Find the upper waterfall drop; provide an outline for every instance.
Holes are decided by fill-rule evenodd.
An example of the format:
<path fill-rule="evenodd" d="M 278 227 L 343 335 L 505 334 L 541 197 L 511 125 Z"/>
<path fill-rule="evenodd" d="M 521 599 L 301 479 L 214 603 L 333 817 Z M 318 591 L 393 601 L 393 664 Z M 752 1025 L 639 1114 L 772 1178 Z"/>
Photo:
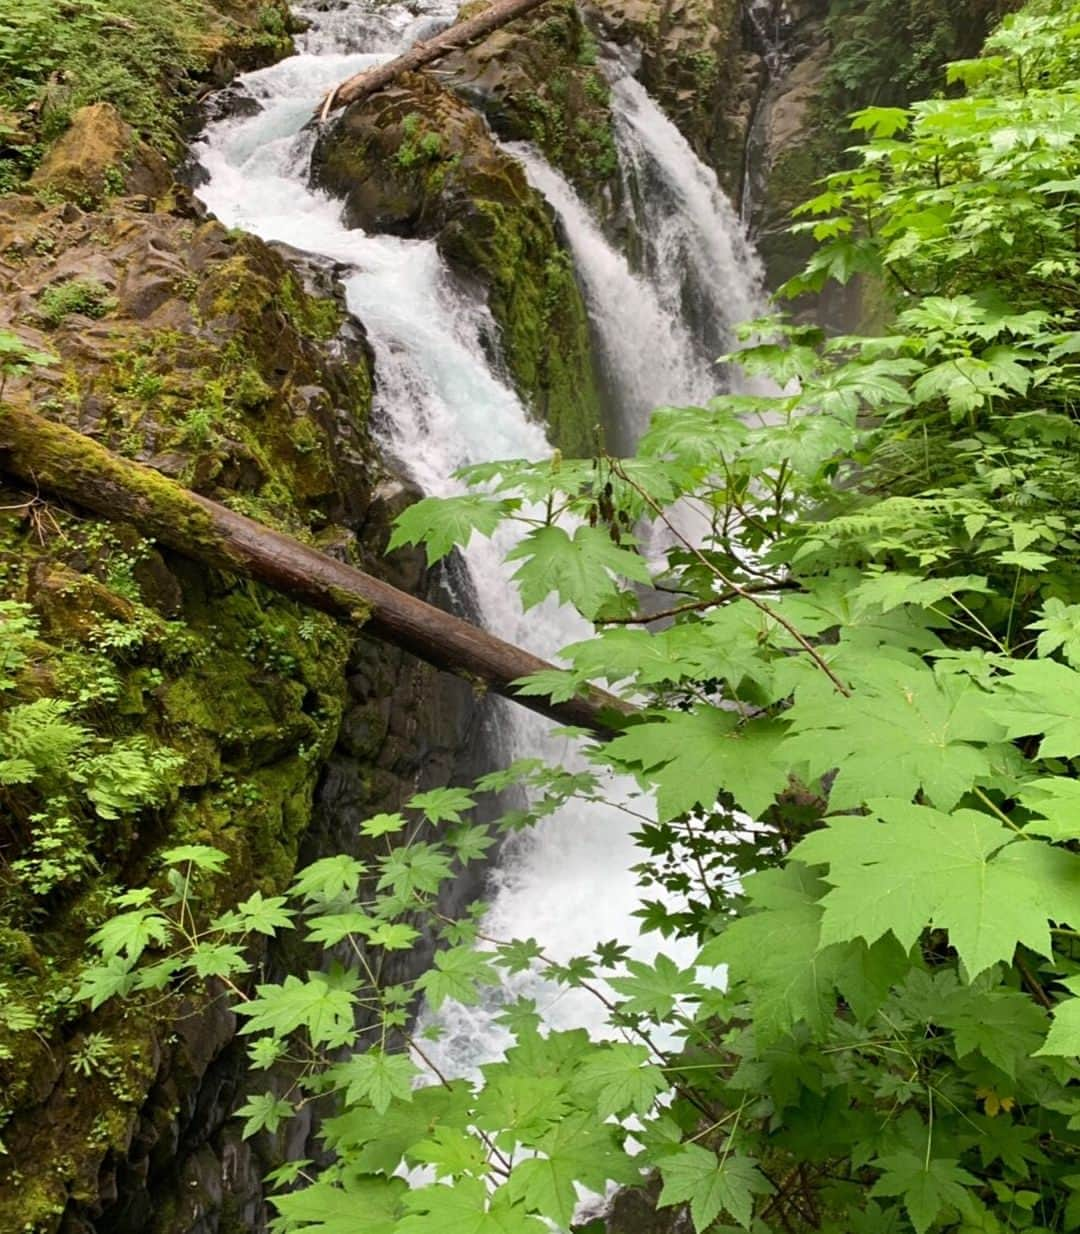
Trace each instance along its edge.
<path fill-rule="evenodd" d="M 645 270 L 668 314 L 683 322 L 695 337 L 699 353 L 712 360 L 732 346 L 734 326 L 761 316 L 767 307 L 763 267 L 733 206 L 720 187 L 715 173 L 698 158 L 687 140 L 637 80 L 624 74 L 613 85 L 613 109 L 624 193 L 632 204 L 635 223 L 643 241 Z"/>
<path fill-rule="evenodd" d="M 613 427 L 618 449 L 631 451 L 652 410 L 665 403 L 688 403 L 702 400 L 714 393 L 717 378 L 686 325 L 665 307 L 663 294 L 649 278 L 633 271 L 626 256 L 614 247 L 568 181 L 529 145 L 515 143 L 505 146 L 524 166 L 531 184 L 542 193 L 560 218 L 584 291 L 605 380 L 619 418 Z"/>

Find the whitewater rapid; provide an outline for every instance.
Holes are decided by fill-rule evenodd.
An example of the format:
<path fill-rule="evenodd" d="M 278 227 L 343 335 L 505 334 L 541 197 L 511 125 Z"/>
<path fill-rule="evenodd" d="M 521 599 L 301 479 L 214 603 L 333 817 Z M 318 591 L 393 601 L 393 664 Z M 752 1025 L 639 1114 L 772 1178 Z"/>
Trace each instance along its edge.
<path fill-rule="evenodd" d="M 465 464 L 500 458 L 542 459 L 552 453 L 542 428 L 493 367 L 483 342 L 498 335 L 486 306 L 449 274 L 434 244 L 366 233 L 343 226 L 341 204 L 307 184 L 313 137 L 304 127 L 322 93 L 345 77 L 382 60 L 452 17 L 457 5 L 441 0 L 396 4 L 356 1 L 332 12 L 300 8 L 310 27 L 290 59 L 244 76 L 238 86 L 260 105 L 257 112 L 220 120 L 207 129 L 195 151 L 206 178 L 198 196 L 224 223 L 326 258 L 348 268 L 344 283 L 348 306 L 363 322 L 375 351 L 377 392 L 374 423 L 386 456 L 430 494 L 449 495 L 461 490 L 452 473 Z M 532 151 L 518 151 L 532 180 L 552 203 L 566 231 L 615 395 L 624 407 L 626 439 L 635 437 L 653 405 L 703 399 L 715 392 L 719 378 L 682 307 L 691 286 L 708 311 L 723 312 L 720 333 L 753 301 L 756 274 L 752 254 L 712 178 L 639 87 L 626 81 L 615 85 L 623 174 L 641 184 L 668 175 L 665 199 L 680 222 L 665 221 L 667 209 L 642 211 L 649 256 L 645 272 L 633 272 L 562 178 Z M 571 807 L 507 843 L 493 877 L 485 933 L 499 938 L 532 937 L 559 963 L 613 938 L 631 944 L 636 958 L 650 959 L 659 943 L 637 937 L 633 913 L 639 904 L 633 865 L 642 858 L 631 837 L 636 824 L 616 807 L 589 804 Z M 535 975 L 524 974 L 477 1008 L 448 1007 L 440 1016 L 446 1035 L 434 1049 L 443 1073 L 461 1074 L 498 1055 L 507 1038 L 494 1017 L 507 998 L 527 992 L 549 1024 L 602 1031 L 607 1012 L 584 991 L 557 992 Z M 499 635 L 549 658 L 591 630 L 573 611 L 550 604 L 524 614 L 502 559 L 509 540 L 493 543 L 475 538 L 465 554 L 481 622 Z M 576 765 L 581 755 L 548 724 L 520 708 L 502 704 L 501 719 L 512 754 Z M 617 800 L 633 794 L 633 784 L 611 784 L 607 794 Z M 632 288 L 634 313 L 625 313 Z"/>

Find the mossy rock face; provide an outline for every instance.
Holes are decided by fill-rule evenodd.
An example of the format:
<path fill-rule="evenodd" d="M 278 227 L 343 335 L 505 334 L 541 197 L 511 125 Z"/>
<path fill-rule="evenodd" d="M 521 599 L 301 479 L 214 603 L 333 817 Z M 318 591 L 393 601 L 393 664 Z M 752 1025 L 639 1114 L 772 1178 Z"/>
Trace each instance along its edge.
<path fill-rule="evenodd" d="M 58 196 L 90 208 L 100 205 L 111 193 L 121 192 L 156 199 L 170 188 L 171 176 L 165 160 L 137 137 L 133 129 L 123 121 L 118 111 L 110 103 L 98 103 L 81 108 L 72 118 L 71 125 L 49 150 L 30 179 L 30 187 L 47 196 Z"/>
<path fill-rule="evenodd" d="M 339 360 L 328 360 L 325 342 L 346 324 L 344 310 L 332 297 L 312 298 L 279 254 L 252 237 L 174 215 L 145 215 L 122 210 L 87 215 L 75 207 L 51 208 L 14 196 L 0 203 L 0 324 L 60 358 L 60 366 L 43 371 L 28 385 L 9 384 L 8 395 L 26 393 L 41 408 L 125 456 L 145 462 L 205 494 L 220 497 L 239 511 L 306 535 L 347 515 L 358 520 L 377 468 L 366 435 L 371 396 L 370 356 L 354 327 Z M 351 462 L 347 485 L 339 473 L 342 459 Z"/>
<path fill-rule="evenodd" d="M 148 4 L 141 0 L 111 0 L 108 5 L 70 4 L 65 0 L 34 0 L 31 17 L 20 25 L 17 4 L 7 6 L 13 16 L 0 15 L 0 26 L 15 25 L 17 62 L 0 59 L 0 193 L 16 189 L 37 166 L 83 108 L 103 104 L 110 106 L 138 137 L 171 164 L 180 157 L 197 98 L 208 85 L 225 84 L 235 73 L 266 65 L 290 53 L 291 18 L 286 0 L 185 0 L 181 3 Z M 122 163 L 113 166 L 111 192 L 122 192 L 126 165 Z"/>
<path fill-rule="evenodd" d="M 597 64 L 598 45 L 571 0 L 559 0 L 498 30 L 475 45 L 446 57 L 439 65 L 439 79 L 481 109 L 500 138 L 532 142 L 594 208 L 603 211 L 617 186 L 618 168 L 607 80 Z M 462 8 L 461 17 L 471 16 L 487 7 L 487 0 L 479 0 Z"/>
<path fill-rule="evenodd" d="M 184 1034 L 172 1035 L 178 1008 L 169 1002 L 107 1006 L 89 1016 L 73 996 L 88 936 L 111 912 L 111 894 L 162 879 L 158 851 L 178 843 L 209 843 L 230 855 L 229 873 L 207 890 L 222 909 L 256 889 L 275 892 L 290 879 L 311 821 L 315 791 L 347 704 L 351 637 L 329 620 L 268 591 L 160 552 L 129 527 L 38 505 L 9 487 L 0 496 L 0 623 L 26 622 L 14 685 L 0 689 L 0 731 L 19 707 L 55 699 L 95 751 L 133 742 L 170 760 L 154 803 L 105 818 L 72 779 L 6 789 L 1 803 L 0 978 L 6 1008 L 22 1008 L 23 1018 L 0 1017 L 0 1138 L 0 1229 L 46 1234 L 106 1208 L 124 1170 L 136 1169 L 153 1126 L 161 1145 L 228 1033 L 203 996 L 192 999 Z M 314 296 L 304 284 L 330 292 L 330 276 L 314 271 L 307 279 L 266 244 L 191 218 L 111 207 L 95 214 L 11 195 L 0 203 L 0 326 L 58 357 L 57 366 L 8 381 L 4 396 L 51 416 L 236 508 L 310 540 L 332 539 L 340 552 L 369 556 L 361 541 L 380 469 L 366 434 L 371 395 L 370 353 L 335 295 Z M 97 1042 L 94 1067 L 79 1064 L 89 1041 Z"/>
<path fill-rule="evenodd" d="M 587 316 L 568 253 L 559 240 L 552 211 L 529 185 L 519 164 L 496 146 L 481 115 L 426 75 L 409 75 L 368 101 L 348 108 L 339 122 L 320 137 L 313 160 L 314 182 L 343 198 L 349 225 L 413 238 L 434 238 L 453 269 L 484 284 L 493 316 L 500 328 L 503 354 L 518 391 L 549 426 L 553 440 L 568 454 L 589 451 L 600 415 L 590 350 Z"/>

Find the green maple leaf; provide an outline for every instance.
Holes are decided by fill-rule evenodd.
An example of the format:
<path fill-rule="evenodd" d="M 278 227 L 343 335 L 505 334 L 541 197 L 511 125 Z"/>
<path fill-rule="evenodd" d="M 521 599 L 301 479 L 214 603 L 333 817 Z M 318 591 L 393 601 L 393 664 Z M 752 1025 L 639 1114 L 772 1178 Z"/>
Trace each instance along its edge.
<path fill-rule="evenodd" d="M 398 1224 L 396 1234 L 547 1234 L 547 1226 L 520 1205 L 514 1204 L 505 1186 L 490 1194 L 482 1181 L 464 1177 L 451 1186 L 441 1184 L 411 1191 L 404 1202 L 412 1214 Z"/>
<path fill-rule="evenodd" d="M 398 833 L 406 828 L 406 819 L 399 813 L 381 813 L 363 821 L 360 826 L 361 834 L 373 838 L 379 838 L 385 835 Z"/>
<path fill-rule="evenodd" d="M 353 1107 L 324 1123 L 328 1145 L 349 1158 L 359 1171 L 392 1175 L 412 1146 L 429 1139 L 440 1126 L 458 1127 L 472 1121 L 469 1115 L 472 1098 L 471 1088 L 464 1081 L 453 1081 L 446 1087 L 435 1085 L 414 1090 L 412 1101 L 394 1103 L 381 1115 L 368 1106 Z"/>
<path fill-rule="evenodd" d="M 1006 1117 L 989 1117 L 985 1115 L 975 1115 L 973 1119 L 980 1132 L 978 1147 L 983 1166 L 987 1167 L 999 1160 L 1019 1177 L 1024 1178 L 1030 1174 L 1029 1164 L 1045 1163 L 1047 1158 L 1034 1141 L 1039 1134 L 1038 1128 L 1017 1123 Z"/>
<path fill-rule="evenodd" d="M 473 1005 L 479 1000 L 478 985 L 497 985 L 499 980 L 489 959 L 470 947 L 464 946 L 435 952 L 434 965 L 417 979 L 416 988 L 423 991 L 432 1007 L 437 1010 L 449 997 L 465 1005 Z"/>
<path fill-rule="evenodd" d="M 402 922 L 379 922 L 366 934 L 371 945 L 382 947 L 387 950 L 409 950 L 420 936 L 420 932 L 412 926 Z"/>
<path fill-rule="evenodd" d="M 961 985 L 945 998 L 942 1008 L 933 1013 L 933 1023 L 952 1030 L 956 1055 L 959 1060 L 976 1051 L 1014 1080 L 1019 1067 L 1043 1042 L 1047 1027 L 1047 1016 L 1027 995 L 1016 992 L 988 992 Z"/>
<path fill-rule="evenodd" d="M 264 898 L 261 892 L 256 891 L 246 900 L 237 905 L 235 912 L 236 923 L 242 930 L 273 936 L 279 928 L 288 928 L 291 924 L 296 912 L 285 907 L 286 897 L 276 897 Z"/>
<path fill-rule="evenodd" d="M 1076 1057 L 1080 1056 L 1080 997 L 1073 997 L 1054 1006 L 1052 1023 L 1046 1041 L 1035 1053 L 1041 1056 L 1057 1056 Z M 1080 994 L 1080 980 L 1073 978 L 1064 983 L 1076 994 Z"/>
<path fill-rule="evenodd" d="M 982 709 L 985 695 L 967 679 L 950 678 L 885 660 L 873 669 L 873 674 L 848 698 L 828 694 L 825 707 L 820 683 L 800 691 L 789 714 L 796 734 L 784 742 L 780 755 L 791 762 L 805 761 L 813 777 L 838 769 L 830 795 L 832 809 L 841 810 L 859 806 L 869 796 L 913 797 L 920 790 L 942 809 L 950 809 L 973 784 L 994 777 L 994 749 L 970 743 L 996 743 L 1002 730 Z"/>
<path fill-rule="evenodd" d="M 964 1213 L 972 1206 L 966 1187 L 978 1185 L 978 1180 L 951 1159 L 927 1159 L 913 1152 L 902 1152 L 879 1159 L 875 1164 L 884 1172 L 871 1191 L 872 1196 L 900 1196 L 917 1233 L 924 1234 L 944 1209 L 957 1209 Z"/>
<path fill-rule="evenodd" d="M 363 862 L 348 856 L 340 854 L 320 860 L 300 871 L 292 883 L 291 893 L 310 902 L 324 902 L 333 901 L 345 896 L 353 897 L 356 893 L 366 868 Z"/>
<path fill-rule="evenodd" d="M 788 772 L 775 758 L 784 734 L 783 725 L 767 719 L 742 722 L 736 714 L 711 707 L 699 707 L 690 713 L 670 712 L 628 730 L 606 746 L 605 755 L 621 766 L 641 770 L 656 786 L 660 822 L 672 819 L 699 805 L 710 810 L 721 792 L 729 792 L 746 812 L 757 818 L 787 784 Z"/>
<path fill-rule="evenodd" d="M 851 596 L 861 605 L 872 605 L 885 612 L 906 604 L 929 607 L 963 592 L 987 593 L 991 590 L 986 579 L 980 576 L 962 576 L 939 579 L 930 579 L 900 571 L 888 570 L 862 579 Z"/>
<path fill-rule="evenodd" d="M 456 1127 L 437 1126 L 429 1138 L 421 1141 L 408 1150 L 410 1160 L 434 1167 L 436 1180 L 446 1177 L 457 1177 L 463 1174 L 485 1176 L 490 1168 L 487 1158 L 487 1148 L 475 1136 Z"/>
<path fill-rule="evenodd" d="M 268 1030 L 278 1036 L 285 1036 L 301 1027 L 307 1028 L 313 1045 L 340 1045 L 354 1035 L 353 1019 L 355 999 L 351 991 L 334 983 L 328 974 L 314 972 L 307 974 L 307 981 L 290 974 L 281 985 L 269 984 L 257 986 L 257 997 L 236 1007 L 236 1013 L 249 1019 L 240 1031 L 244 1034 Z"/>
<path fill-rule="evenodd" d="M 716 1154 L 696 1144 L 686 1144 L 676 1154 L 664 1157 L 657 1163 L 664 1183 L 658 1203 L 659 1208 L 688 1203 L 696 1234 L 704 1234 L 721 1212 L 727 1212 L 746 1230 L 751 1227 L 754 1196 L 772 1193 L 773 1189 L 753 1160 L 736 1153 L 727 1154 L 723 1160 L 718 1159 Z"/>
<path fill-rule="evenodd" d="M 396 849 L 387 857 L 380 860 L 381 873 L 377 885 L 379 890 L 390 888 L 398 899 L 406 900 L 416 893 L 434 894 L 453 871 L 451 856 L 440 848 L 426 843 L 415 843 L 409 846 Z"/>
<path fill-rule="evenodd" d="M 851 114 L 851 128 L 856 131 L 866 131 L 874 138 L 891 138 L 898 132 L 907 128 L 912 116 L 909 110 L 895 107 L 871 106 Z"/>
<path fill-rule="evenodd" d="M 585 1101 L 593 1102 L 601 1117 L 631 1112 L 642 1114 L 650 1109 L 655 1098 L 670 1087 L 663 1073 L 657 1066 L 648 1065 L 649 1051 L 643 1046 L 616 1043 L 598 1047 L 581 1065 L 576 1072 L 575 1083 Z"/>
<path fill-rule="evenodd" d="M 307 923 L 309 930 L 305 937 L 307 941 L 320 943 L 325 946 L 334 946 L 349 935 L 357 934 L 365 937 L 369 936 L 376 926 L 376 919 L 367 914 L 356 911 L 324 915 L 310 919 Z"/>
<path fill-rule="evenodd" d="M 561 1120 L 542 1135 L 529 1141 L 529 1147 L 543 1154 L 526 1160 L 515 1166 L 508 1182 L 510 1197 L 565 1229 L 570 1228 L 578 1201 L 575 1183 L 602 1194 L 608 1182 L 632 1183 L 640 1177 L 639 1170 L 618 1145 L 612 1127 L 598 1122 L 592 1114 L 577 1113 Z"/>
<path fill-rule="evenodd" d="M 247 1139 L 258 1132 L 265 1129 L 272 1134 L 276 1132 L 281 1122 L 292 1117 L 294 1110 L 290 1103 L 279 1098 L 273 1093 L 268 1092 L 252 1097 L 235 1111 L 235 1116 L 244 1117 L 246 1121 L 242 1130 L 242 1138 Z"/>
<path fill-rule="evenodd" d="M 413 1080 L 420 1072 L 406 1054 L 390 1054 L 374 1047 L 352 1057 L 345 1062 L 327 1069 L 326 1078 L 337 1088 L 345 1087 L 345 1101 L 349 1106 L 368 1100 L 377 1113 L 384 1113 L 395 1098 L 407 1102 L 413 1098 Z"/>
<path fill-rule="evenodd" d="M 199 869 L 210 872 L 221 872 L 226 866 L 228 859 L 226 854 L 217 848 L 205 845 L 183 845 L 166 850 L 160 854 L 160 858 L 166 865 L 175 866 L 189 864 Z"/>
<path fill-rule="evenodd" d="M 745 892 L 759 910 L 733 921 L 703 947 L 698 962 L 707 966 L 728 965 L 732 980 L 746 983 L 754 992 L 754 1025 L 763 1040 L 773 1039 L 803 1021 L 819 1032 L 835 1012 L 835 986 L 840 967 L 839 948 L 822 948 L 820 941 L 822 910 L 818 901 L 827 886 L 809 874 L 805 867 L 792 863 L 785 867 L 760 872 L 745 879 Z"/>
<path fill-rule="evenodd" d="M 1080 605 L 1065 605 L 1060 599 L 1050 598 L 1044 603 L 1042 619 L 1032 623 L 1030 628 L 1042 631 L 1037 639 L 1036 650 L 1039 657 L 1047 657 L 1060 648 L 1068 662 L 1074 668 L 1080 667 Z"/>
<path fill-rule="evenodd" d="M 396 1234 L 402 1201 L 409 1188 L 402 1179 L 380 1179 L 353 1176 L 349 1178 L 344 1187 L 327 1182 L 317 1181 L 295 1192 L 271 1197 L 271 1201 L 294 1234 L 357 1234 L 359 1227 L 366 1234 Z"/>
<path fill-rule="evenodd" d="M 131 970 L 135 961 L 116 955 L 105 964 L 90 966 L 83 971 L 76 994 L 78 1000 L 89 1000 L 91 1010 L 95 1010 L 116 995 L 125 996 L 135 988 L 138 975 Z"/>
<path fill-rule="evenodd" d="M 462 822 L 462 812 L 472 809 L 476 803 L 474 797 L 465 789 L 453 787 L 443 787 L 413 796 L 408 803 L 409 808 L 419 810 L 424 814 L 428 821 L 434 824 L 444 821 Z"/>
<path fill-rule="evenodd" d="M 554 591 L 562 602 L 576 606 L 586 617 L 595 616 L 605 603 L 618 596 L 619 588 L 614 579 L 624 578 L 643 583 L 651 581 L 648 566 L 643 557 L 614 544 L 605 530 L 585 525 L 577 528 L 572 539 L 560 526 L 546 526 L 534 530 L 507 554 L 507 561 L 524 561 L 513 577 L 518 584 L 522 602 L 526 609 L 533 607 Z"/>
<path fill-rule="evenodd" d="M 1040 734 L 1044 736 L 1038 752 L 1041 758 L 1070 757 L 1080 753 L 1080 672 L 1051 660 L 1037 660 L 1017 663 L 1003 684 L 1008 692 L 995 698 L 994 713 L 1011 739 Z"/>
<path fill-rule="evenodd" d="M 826 879 L 834 888 L 823 898 L 822 943 L 862 938 L 871 944 L 890 931 L 908 950 L 928 925 L 949 930 L 950 942 L 973 977 L 998 961 L 1010 963 L 1019 942 L 1046 956 L 1051 952 L 1049 921 L 1080 920 L 1080 857 L 1035 840 L 1024 841 L 986 814 L 962 809 L 951 815 L 896 799 L 869 802 L 875 818 L 833 818 L 827 827 L 805 838 L 792 853 L 798 860 L 830 866 Z"/>
<path fill-rule="evenodd" d="M 475 494 L 446 498 L 428 497 L 414 503 L 396 518 L 395 527 L 388 544 L 388 552 L 404 545 L 425 542 L 428 564 L 432 565 L 447 555 L 457 546 L 466 547 L 475 531 L 487 537 L 495 531 L 505 516 L 521 503 Z"/>
<path fill-rule="evenodd" d="M 1039 778 L 1026 783 L 1018 795 L 1021 803 L 1028 809 L 1041 817 L 1026 824 L 1024 832 L 1045 837 L 1058 842 L 1080 839 L 1080 781 L 1063 776 Z"/>
<path fill-rule="evenodd" d="M 556 1076 L 520 1074 L 503 1064 L 484 1066 L 485 1084 L 476 1102 L 476 1126 L 496 1134 L 508 1129 L 521 1139 L 540 1134 L 552 1123 L 564 1117 L 570 1108 L 565 1079 Z"/>
<path fill-rule="evenodd" d="M 250 966 L 245 959 L 243 951 L 238 946 L 222 943 L 201 943 L 194 947 L 186 962 L 186 967 L 191 968 L 200 978 L 223 977 L 247 971 Z"/>
<path fill-rule="evenodd" d="M 705 463 L 713 467 L 718 455 L 732 455 L 738 452 L 748 436 L 748 427 L 722 405 L 710 408 L 688 407 L 684 408 L 668 407 L 653 411 L 649 427 L 638 444 L 639 456 L 673 457 L 687 463 Z"/>
<path fill-rule="evenodd" d="M 692 971 L 681 969 L 668 957 L 660 953 L 652 964 L 631 960 L 625 961 L 629 976 L 609 978 L 607 983 L 625 998 L 620 1005 L 623 1011 L 634 1014 L 648 1014 L 661 1021 L 670 1016 L 679 1000 L 692 995 L 694 988 L 694 975 Z"/>
<path fill-rule="evenodd" d="M 165 916 L 155 910 L 140 908 L 117 915 L 104 923 L 90 938 L 91 943 L 97 946 L 107 961 L 121 954 L 132 960 L 137 959 L 151 944 L 164 945 L 171 939 L 175 927 Z"/>
<path fill-rule="evenodd" d="M 458 860 L 464 864 L 481 859 L 496 842 L 488 827 L 482 824 L 469 825 L 461 824 L 447 831 L 444 837 L 445 843 L 454 851 Z"/>

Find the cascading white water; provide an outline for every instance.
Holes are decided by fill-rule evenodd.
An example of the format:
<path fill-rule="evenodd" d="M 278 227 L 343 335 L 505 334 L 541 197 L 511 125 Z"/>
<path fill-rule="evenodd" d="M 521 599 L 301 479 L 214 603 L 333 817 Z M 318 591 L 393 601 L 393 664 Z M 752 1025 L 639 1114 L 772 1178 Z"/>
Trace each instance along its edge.
<path fill-rule="evenodd" d="M 664 404 L 682 405 L 699 402 L 715 392 L 717 376 L 694 339 L 687 324 L 665 306 L 656 285 L 646 276 L 634 273 L 626 256 L 611 244 L 567 180 L 528 145 L 513 143 L 504 147 L 524 165 L 530 183 L 541 192 L 555 210 L 563 226 L 583 289 L 601 356 L 603 376 L 619 414 L 619 429 L 630 447 L 645 426 L 650 412 Z"/>
<path fill-rule="evenodd" d="M 312 136 L 302 131 L 320 95 L 343 77 L 379 61 L 453 13 L 449 0 L 387 4 L 358 0 L 334 13 L 303 11 L 312 24 L 293 58 L 242 78 L 242 86 L 261 106 L 256 114 L 222 120 L 209 127 L 196 150 L 207 179 L 198 194 L 222 221 L 343 264 L 353 272 L 344 279 L 349 308 L 363 321 L 375 349 L 378 396 L 376 419 L 386 452 L 429 493 L 445 495 L 456 491 L 455 469 L 466 463 L 505 457 L 543 458 L 550 450 L 542 430 L 494 370 L 482 341 L 496 332 L 486 308 L 449 275 L 433 243 L 373 235 L 344 227 L 340 205 L 307 185 Z M 611 937 L 634 942 L 635 955 L 646 959 L 655 949 L 650 939 L 636 940 L 632 914 L 637 905 L 632 825 L 614 806 L 567 809 L 508 845 L 494 877 L 487 932 L 499 937 L 535 937 L 550 957 L 561 962 Z M 637 353 L 656 363 L 657 341 L 662 339 L 668 366 L 647 389 L 626 351 L 613 347 L 609 359 L 619 390 L 637 390 L 633 407 L 710 393 L 708 368 L 672 306 L 679 299 L 662 282 L 637 279 L 599 233 L 568 187 L 532 155 L 529 172 L 556 201 L 570 235 L 600 337 L 613 337 L 630 288 L 651 324 L 636 336 Z M 550 1024 L 601 1028 L 606 1013 L 587 993 L 557 994 L 535 976 L 526 975 L 483 1008 L 451 1008 L 441 1017 L 447 1034 L 437 1050 L 440 1069 L 459 1074 L 498 1054 L 505 1038 L 495 1019 L 498 1003 L 512 993 L 529 992 Z M 500 635 L 549 657 L 589 630 L 573 612 L 550 605 L 524 615 L 502 561 L 503 544 L 471 544 L 466 557 L 482 621 Z M 548 725 L 520 709 L 505 707 L 505 723 L 513 753 L 566 763 L 578 757 L 565 740 L 553 738 Z M 738 229 L 728 209 L 705 219 L 706 196 L 680 162 L 681 192 L 693 234 Z M 633 133 L 642 150 L 662 128 L 633 91 L 619 92 L 630 99 L 619 131 Z M 732 262 L 723 267 L 739 284 L 730 288 L 726 308 L 750 297 L 751 264 Z M 714 236 L 692 258 L 710 260 L 720 241 Z M 614 798 L 631 786 L 611 786 Z M 648 154 L 660 167 L 663 152 Z"/>
<path fill-rule="evenodd" d="M 759 316 L 765 307 L 762 267 L 732 206 L 720 188 L 715 174 L 698 159 L 687 140 L 635 79 L 625 74 L 613 84 L 613 110 L 624 188 L 633 205 L 637 229 L 644 242 L 644 266 L 668 316 L 684 321 L 697 343 L 698 354 L 710 361 L 733 345 L 732 326 Z"/>

